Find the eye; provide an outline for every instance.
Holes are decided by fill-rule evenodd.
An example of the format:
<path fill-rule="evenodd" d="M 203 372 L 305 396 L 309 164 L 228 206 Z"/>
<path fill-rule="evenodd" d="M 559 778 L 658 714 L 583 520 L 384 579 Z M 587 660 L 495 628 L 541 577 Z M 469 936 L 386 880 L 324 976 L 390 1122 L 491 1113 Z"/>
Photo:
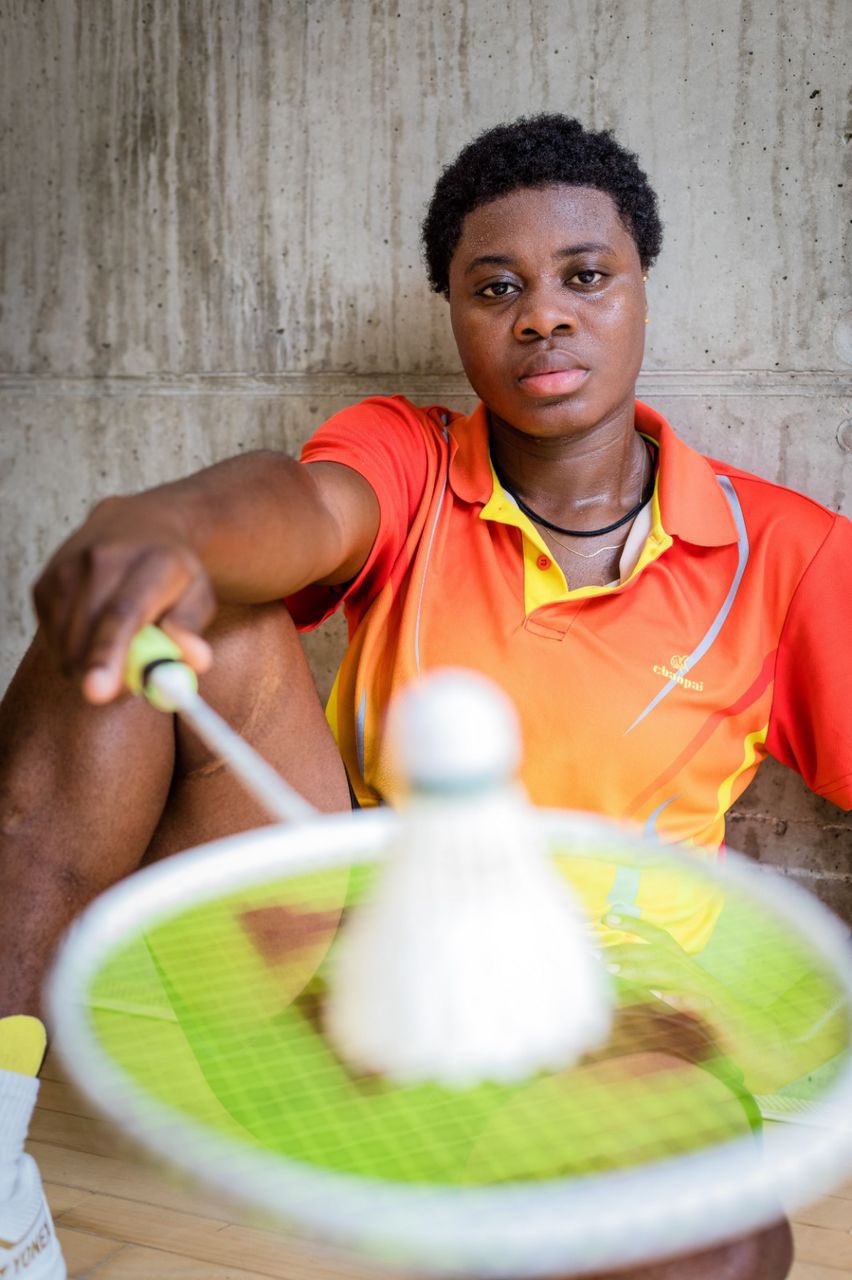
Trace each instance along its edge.
<path fill-rule="evenodd" d="M 585 287 L 592 287 L 598 284 L 605 278 L 602 272 L 591 269 L 584 269 L 574 274 L 571 278 L 569 282 L 575 282 Z"/>
<path fill-rule="evenodd" d="M 511 282 L 503 280 L 486 285 L 477 291 L 477 295 L 488 298 L 498 299 L 507 297 L 518 288 Z"/>

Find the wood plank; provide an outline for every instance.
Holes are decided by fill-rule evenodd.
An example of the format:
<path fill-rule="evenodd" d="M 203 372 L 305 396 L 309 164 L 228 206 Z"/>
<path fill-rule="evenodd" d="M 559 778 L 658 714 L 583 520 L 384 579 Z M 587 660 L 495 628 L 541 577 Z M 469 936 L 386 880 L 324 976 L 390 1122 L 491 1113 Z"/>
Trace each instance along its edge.
<path fill-rule="evenodd" d="M 200 1213 L 247 1225 L 255 1225 L 259 1215 L 209 1193 L 200 1193 L 189 1188 L 158 1168 L 152 1168 L 132 1161 L 80 1152 L 38 1141 L 28 1143 L 28 1149 L 39 1164 L 43 1177 L 49 1181 L 85 1191 L 110 1194 L 191 1213 Z"/>
<path fill-rule="evenodd" d="M 852 1179 L 850 1179 L 837 1188 L 832 1191 L 832 1195 L 836 1197 L 852 1201 Z"/>
<path fill-rule="evenodd" d="M 82 1115 L 44 1109 L 39 1106 L 35 1109 L 30 1125 L 29 1134 L 31 1140 L 92 1154 L 123 1157 L 139 1150 L 111 1122 Z"/>
<path fill-rule="evenodd" d="M 56 1221 L 67 1209 L 71 1208 L 87 1198 L 91 1193 L 81 1189 L 47 1181 L 43 1183 L 52 1216 Z"/>
<path fill-rule="evenodd" d="M 112 1256 L 125 1247 L 122 1242 L 68 1229 L 57 1225 L 57 1234 L 69 1273 L 72 1277 L 88 1272 L 99 1263 Z"/>
<path fill-rule="evenodd" d="M 69 1076 L 56 1050 L 49 1046 L 38 1076 L 43 1080 L 48 1080 L 69 1082 Z"/>
<path fill-rule="evenodd" d="M 798 1261 L 815 1264 L 834 1269 L 848 1275 L 852 1275 L 852 1235 L 847 1231 L 832 1230 L 817 1226 L 797 1223 L 794 1230 L 795 1248 L 795 1255 Z"/>
<path fill-rule="evenodd" d="M 263 1257 L 267 1258 L 270 1245 L 275 1246 L 276 1237 L 286 1249 L 285 1268 L 280 1274 L 288 1280 L 411 1280 L 411 1273 L 385 1267 L 371 1260 L 357 1258 L 345 1252 L 312 1242 L 306 1242 L 236 1225 L 229 1225 L 219 1236 L 220 1243 L 229 1250 L 236 1248 L 254 1259 L 254 1250 L 263 1251 Z M 277 1271 L 269 1274 L 279 1275 Z"/>
<path fill-rule="evenodd" d="M 849 1200 L 835 1196 L 829 1196 L 808 1206 L 799 1209 L 791 1220 L 795 1223 L 847 1232 L 852 1228 L 852 1205 Z"/>
<path fill-rule="evenodd" d="M 192 1256 L 202 1257 L 211 1237 L 220 1235 L 228 1225 L 227 1220 L 206 1217 L 201 1214 L 182 1212 L 110 1195 L 90 1194 L 79 1206 L 71 1207 L 61 1220 L 75 1229 L 120 1239 L 139 1245 L 160 1247 Z"/>
<path fill-rule="evenodd" d="M 279 1232 L 230 1224 L 217 1220 L 147 1205 L 113 1196 L 93 1195 L 64 1215 L 63 1222 L 80 1230 L 128 1241 L 140 1246 L 155 1246 L 186 1257 L 239 1267 L 248 1265 L 264 1275 L 282 1280 L 372 1280 L 378 1274 L 374 1264 L 354 1259 L 347 1253 L 328 1247 L 295 1239 Z M 395 1280 L 399 1273 L 384 1272 L 385 1280 Z"/>
<path fill-rule="evenodd" d="M 852 1274 L 845 1268 L 839 1270 L 816 1264 L 795 1262 L 787 1280 L 840 1280 Z"/>
<path fill-rule="evenodd" d="M 61 1081 L 57 1081 L 41 1078 L 38 1098 L 38 1107 L 45 1110 L 58 1111 L 80 1116 L 87 1116 L 99 1120 L 103 1119 L 103 1114 L 94 1104 L 84 1097 L 74 1085 Z"/>
<path fill-rule="evenodd" d="M 178 1280 L 226 1280 L 266 1280 L 262 1273 L 228 1266 L 213 1265 L 205 1261 L 196 1261 L 160 1250 L 129 1245 L 90 1271 L 91 1280 Z"/>

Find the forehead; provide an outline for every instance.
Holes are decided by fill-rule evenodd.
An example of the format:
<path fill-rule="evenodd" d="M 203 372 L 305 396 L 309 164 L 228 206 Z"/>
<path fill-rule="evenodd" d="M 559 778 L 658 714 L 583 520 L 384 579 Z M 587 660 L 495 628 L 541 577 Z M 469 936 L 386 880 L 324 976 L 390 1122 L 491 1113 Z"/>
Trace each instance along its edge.
<path fill-rule="evenodd" d="M 633 238 L 624 225 L 613 200 L 608 194 L 595 188 L 562 184 L 534 188 L 520 188 L 474 209 L 465 218 L 460 239 L 453 256 L 453 265 L 486 252 L 512 253 L 531 249 L 536 245 L 553 248 L 574 244 L 601 243 L 611 247 L 617 252 L 637 252 Z"/>

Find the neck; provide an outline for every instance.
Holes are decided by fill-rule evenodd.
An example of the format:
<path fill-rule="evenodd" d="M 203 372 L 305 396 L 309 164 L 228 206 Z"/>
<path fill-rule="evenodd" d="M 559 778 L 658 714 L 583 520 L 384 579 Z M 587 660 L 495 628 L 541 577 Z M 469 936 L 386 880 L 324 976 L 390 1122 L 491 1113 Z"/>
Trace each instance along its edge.
<path fill-rule="evenodd" d="M 544 518 L 563 528 L 583 530 L 606 526 L 617 520 L 637 503 L 648 476 L 647 455 L 643 442 L 635 430 L 631 414 L 629 420 L 609 424 L 577 436 L 548 439 L 528 436 L 492 416 L 490 420 L 490 446 L 495 467 L 509 489 Z"/>

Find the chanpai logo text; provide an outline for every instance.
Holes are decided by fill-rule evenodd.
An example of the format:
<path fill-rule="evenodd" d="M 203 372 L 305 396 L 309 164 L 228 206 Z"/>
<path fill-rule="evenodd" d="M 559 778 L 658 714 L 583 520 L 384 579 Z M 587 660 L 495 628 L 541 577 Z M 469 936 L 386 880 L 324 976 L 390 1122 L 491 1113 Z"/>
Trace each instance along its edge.
<path fill-rule="evenodd" d="M 653 666 L 654 673 L 689 690 L 700 692 L 704 689 L 704 681 L 694 681 L 681 673 L 689 660 L 687 655 L 676 654 L 671 656 L 668 665 L 662 664 L 657 664 Z"/>

